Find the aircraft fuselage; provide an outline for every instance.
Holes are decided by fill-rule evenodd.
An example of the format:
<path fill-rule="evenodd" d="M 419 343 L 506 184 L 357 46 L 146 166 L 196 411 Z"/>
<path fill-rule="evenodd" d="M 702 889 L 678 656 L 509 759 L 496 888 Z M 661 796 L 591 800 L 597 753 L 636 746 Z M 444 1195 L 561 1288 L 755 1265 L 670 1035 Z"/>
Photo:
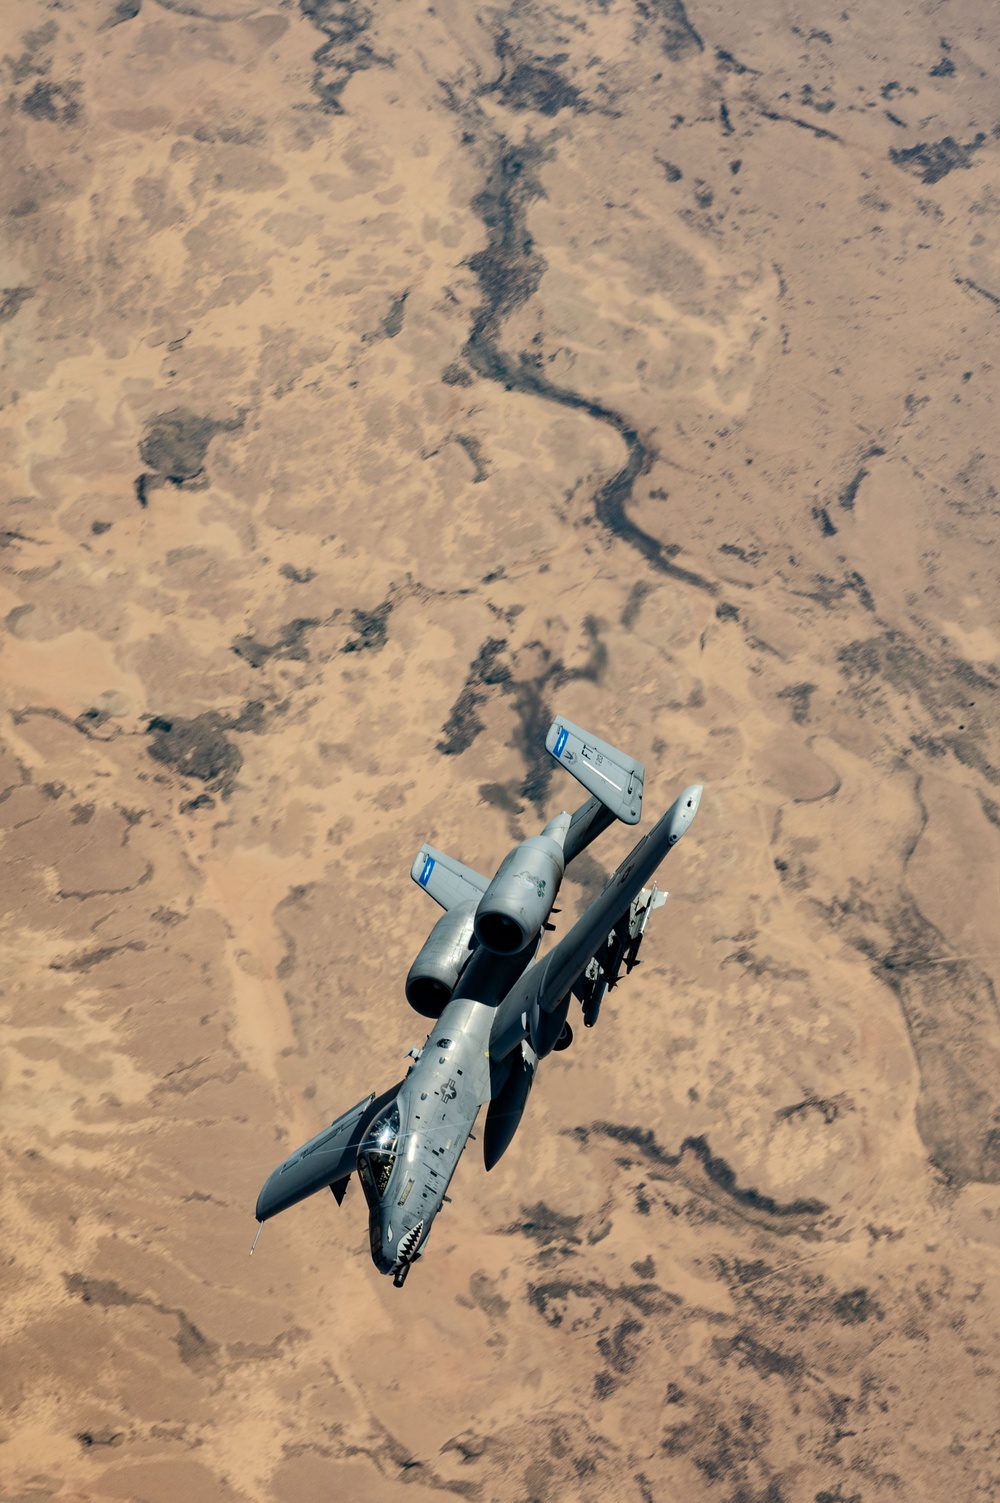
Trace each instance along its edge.
<path fill-rule="evenodd" d="M 545 746 L 591 795 L 575 812 L 561 811 L 536 835 L 522 838 L 490 878 L 425 842 L 411 866 L 411 878 L 444 910 L 410 967 L 404 991 L 416 1013 L 438 1019 L 404 1079 L 377 1098 L 372 1092 L 277 1165 L 258 1194 L 256 1213 L 259 1224 L 327 1187 L 340 1204 L 356 1170 L 368 1205 L 371 1254 L 376 1267 L 400 1286 L 428 1237 L 482 1106 L 488 1103 L 482 1154 L 487 1171 L 499 1161 L 519 1127 L 540 1060 L 573 1042 L 568 1013 L 574 996 L 581 1004 L 586 1028 L 596 1023 L 603 997 L 634 966 L 650 915 L 667 896 L 647 884 L 697 813 L 702 785 L 690 784 L 632 850 L 565 935 L 537 959 L 567 867 L 616 819 L 633 826 L 641 816 L 644 765 L 560 716 L 550 725 Z"/>
<path fill-rule="evenodd" d="M 495 1008 L 463 996 L 448 1002 L 396 1098 L 370 1126 L 358 1150 L 358 1171 L 369 1207 L 369 1233 L 373 1260 L 382 1273 L 394 1273 L 400 1281 L 426 1240 L 481 1108 L 491 1095 L 488 1046 Z"/>

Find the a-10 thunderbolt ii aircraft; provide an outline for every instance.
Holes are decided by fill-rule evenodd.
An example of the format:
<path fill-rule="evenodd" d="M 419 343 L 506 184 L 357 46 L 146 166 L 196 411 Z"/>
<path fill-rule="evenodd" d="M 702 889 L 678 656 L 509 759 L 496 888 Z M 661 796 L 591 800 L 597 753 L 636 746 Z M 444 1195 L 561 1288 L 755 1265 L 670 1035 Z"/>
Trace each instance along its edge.
<path fill-rule="evenodd" d="M 445 910 L 410 968 L 404 991 L 417 1013 L 437 1021 L 403 1080 L 379 1096 L 370 1095 L 294 1153 L 270 1175 L 259 1195 L 255 1213 L 260 1223 L 324 1188 L 342 1203 L 351 1174 L 356 1170 L 368 1205 L 371 1255 L 376 1267 L 401 1287 L 425 1244 L 481 1108 L 488 1105 L 483 1136 L 486 1170 L 498 1163 L 518 1128 L 540 1059 L 572 1042 L 568 1014 L 573 994 L 581 1001 L 585 1026 L 595 1024 L 603 997 L 622 972 L 632 970 L 651 914 L 667 896 L 646 884 L 695 817 L 702 787 L 690 785 L 620 865 L 595 901 L 552 949 L 537 957 L 567 865 L 617 818 L 631 825 L 640 820 L 644 765 L 559 716 L 547 732 L 546 749 L 593 795 L 573 813 L 562 812 L 508 854 L 491 880 L 430 846 L 424 844 L 411 867 L 412 879 Z"/>

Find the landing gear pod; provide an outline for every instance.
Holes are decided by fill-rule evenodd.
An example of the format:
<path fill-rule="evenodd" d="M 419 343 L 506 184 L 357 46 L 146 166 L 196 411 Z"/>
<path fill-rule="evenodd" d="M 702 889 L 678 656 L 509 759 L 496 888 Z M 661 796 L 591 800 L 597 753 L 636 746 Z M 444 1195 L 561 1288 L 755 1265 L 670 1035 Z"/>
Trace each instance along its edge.
<path fill-rule="evenodd" d="M 573 1032 L 568 1020 L 564 1025 L 561 1033 L 553 1046 L 553 1052 L 562 1052 L 569 1048 L 573 1041 Z"/>
<path fill-rule="evenodd" d="M 485 1169 L 490 1171 L 503 1155 L 513 1139 L 522 1118 L 533 1081 L 538 1058 L 525 1040 L 512 1057 L 506 1082 L 490 1102 L 485 1124 L 483 1146 Z"/>

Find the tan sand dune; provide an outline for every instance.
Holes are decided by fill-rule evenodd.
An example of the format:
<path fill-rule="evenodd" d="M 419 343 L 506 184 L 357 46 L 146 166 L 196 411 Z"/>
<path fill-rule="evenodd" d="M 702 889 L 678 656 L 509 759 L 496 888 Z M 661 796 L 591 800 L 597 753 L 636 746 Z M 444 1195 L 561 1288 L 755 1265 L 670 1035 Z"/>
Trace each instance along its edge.
<path fill-rule="evenodd" d="M 367 7 L 358 0 L 10 0 L 3 10 L 2 263 L 2 852 L 3 1341 L 0 1498 L 270 1503 L 431 1498 L 826 1503 L 987 1498 L 995 1488 L 1000 1156 L 998 621 L 995 395 L 1000 299 L 996 20 L 984 3 L 852 10 L 683 4 L 678 0 Z M 315 1198 L 268 1227 L 251 1263 L 255 1193 L 282 1154 L 364 1094 L 398 1079 L 424 1024 L 406 1009 L 401 982 L 434 914 L 407 877 L 424 838 L 484 869 L 573 796 L 540 749 L 556 710 L 645 758 L 648 818 L 692 779 L 707 783 L 698 822 L 663 874 L 671 893 L 636 972 L 572 1049 L 545 1063 L 519 1138 L 488 1179 L 472 1145 L 428 1251 L 400 1294 L 369 1265 L 361 1193 Z M 630 845 L 611 832 L 563 893 L 569 919 Z"/>

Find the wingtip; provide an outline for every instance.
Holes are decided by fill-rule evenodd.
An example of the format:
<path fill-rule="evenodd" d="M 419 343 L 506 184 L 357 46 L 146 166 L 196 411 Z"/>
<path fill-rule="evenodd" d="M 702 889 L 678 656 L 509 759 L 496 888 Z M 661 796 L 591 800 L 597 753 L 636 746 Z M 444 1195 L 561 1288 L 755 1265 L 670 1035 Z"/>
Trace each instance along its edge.
<path fill-rule="evenodd" d="M 686 807 L 690 809 L 690 816 L 692 819 L 697 812 L 704 790 L 704 785 L 698 783 L 690 785 L 685 789 L 682 797 Z"/>
<path fill-rule="evenodd" d="M 693 784 L 686 787 L 668 811 L 667 818 L 671 846 L 680 839 L 690 826 L 697 813 L 703 791 L 703 784 Z"/>

